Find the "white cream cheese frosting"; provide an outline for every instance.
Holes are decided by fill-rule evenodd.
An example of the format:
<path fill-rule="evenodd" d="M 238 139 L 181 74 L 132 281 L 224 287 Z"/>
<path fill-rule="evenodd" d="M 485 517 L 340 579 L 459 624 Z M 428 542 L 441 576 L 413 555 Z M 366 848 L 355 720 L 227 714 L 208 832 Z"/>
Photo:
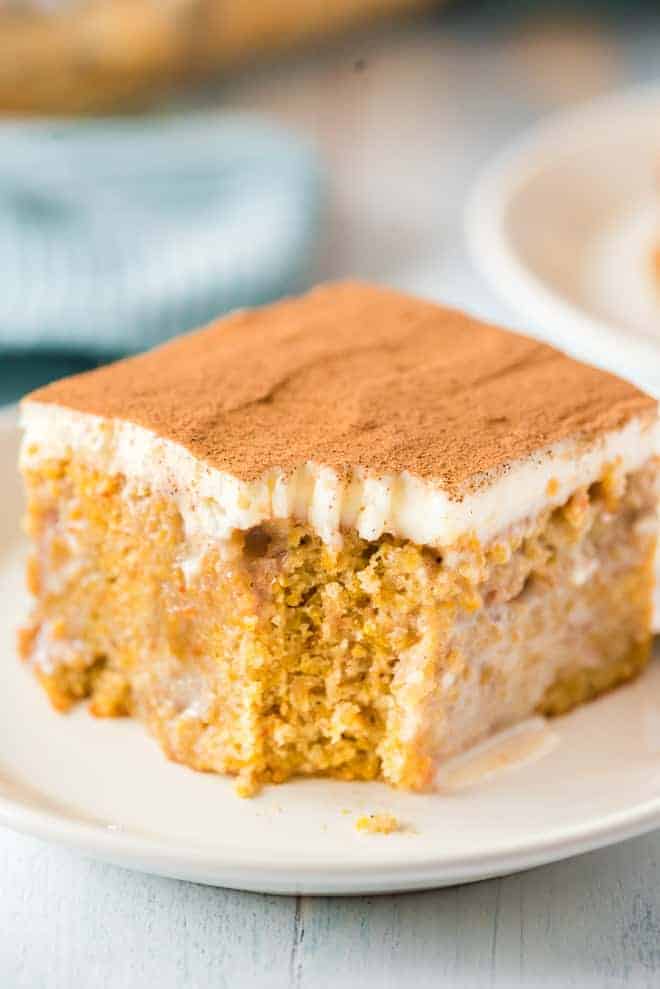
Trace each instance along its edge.
<path fill-rule="evenodd" d="M 45 459 L 64 457 L 73 452 L 92 467 L 109 474 L 122 474 L 130 484 L 146 485 L 176 501 L 188 538 L 220 541 L 259 524 L 276 519 L 291 519 L 308 524 L 331 548 L 340 545 L 342 530 L 355 530 L 363 539 L 374 540 L 386 533 L 436 548 L 448 547 L 463 535 L 472 534 L 485 543 L 512 524 L 565 502 L 574 490 L 597 480 L 609 464 L 625 474 L 637 469 L 660 451 L 660 422 L 651 416 L 630 419 L 622 429 L 603 433 L 587 443 L 583 439 L 565 440 L 499 470 L 479 476 L 462 497 L 451 497 L 440 482 L 419 478 L 408 472 L 375 476 L 357 469 L 345 480 L 327 466 L 310 461 L 289 472 L 274 467 L 256 481 L 244 481 L 196 459 L 185 447 L 125 420 L 105 418 L 54 404 L 27 400 L 22 407 L 23 440 L 20 464 L 27 469 Z"/>

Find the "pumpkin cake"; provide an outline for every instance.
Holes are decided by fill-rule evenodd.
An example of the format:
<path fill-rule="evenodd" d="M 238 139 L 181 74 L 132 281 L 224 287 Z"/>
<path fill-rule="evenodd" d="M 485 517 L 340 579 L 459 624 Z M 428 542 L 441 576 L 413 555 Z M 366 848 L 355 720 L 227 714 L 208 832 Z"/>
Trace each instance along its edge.
<path fill-rule="evenodd" d="M 24 399 L 21 465 L 28 494 L 27 527 L 33 545 L 27 577 L 35 606 L 20 639 L 21 652 L 59 711 L 85 698 L 97 716 L 131 715 L 145 723 L 169 757 L 199 770 L 237 774 L 241 793 L 300 774 L 383 781 L 410 789 L 430 789 L 442 761 L 534 712 L 558 715 L 639 673 L 648 658 L 658 495 L 657 403 L 625 381 L 573 360 L 544 344 L 386 289 L 351 282 L 326 285 L 300 298 L 233 315 L 146 354 L 46 386 Z"/>

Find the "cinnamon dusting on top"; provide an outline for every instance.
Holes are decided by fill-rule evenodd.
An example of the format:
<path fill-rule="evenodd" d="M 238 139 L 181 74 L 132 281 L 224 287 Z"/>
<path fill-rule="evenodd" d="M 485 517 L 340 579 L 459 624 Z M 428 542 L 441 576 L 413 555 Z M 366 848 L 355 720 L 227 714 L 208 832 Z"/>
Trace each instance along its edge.
<path fill-rule="evenodd" d="M 343 475 L 360 466 L 375 476 L 404 471 L 441 482 L 451 496 L 458 497 L 481 476 L 571 436 L 588 441 L 603 432 L 620 428 L 634 416 L 653 415 L 657 403 L 626 381 L 575 361 L 544 344 L 477 321 L 468 315 L 386 289 L 356 282 L 325 284 L 309 294 L 264 308 L 238 312 L 143 355 L 51 384 L 32 393 L 30 399 L 100 416 L 131 421 L 185 447 L 198 459 L 248 482 L 274 467 L 288 471 L 310 460 L 332 467 Z"/>

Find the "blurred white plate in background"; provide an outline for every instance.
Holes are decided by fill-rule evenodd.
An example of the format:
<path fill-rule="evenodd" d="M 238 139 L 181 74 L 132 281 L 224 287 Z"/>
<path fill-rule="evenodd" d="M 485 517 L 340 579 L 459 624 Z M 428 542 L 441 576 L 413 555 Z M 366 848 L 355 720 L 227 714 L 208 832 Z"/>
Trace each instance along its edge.
<path fill-rule="evenodd" d="M 466 216 L 467 238 L 478 268 L 501 297 L 529 321 L 531 331 L 549 339 L 576 356 L 612 369 L 660 395 L 660 282 L 654 279 L 651 261 L 653 246 L 660 243 L 660 86 L 639 88 L 583 106 L 541 124 L 496 159 L 483 173 L 469 201 Z"/>

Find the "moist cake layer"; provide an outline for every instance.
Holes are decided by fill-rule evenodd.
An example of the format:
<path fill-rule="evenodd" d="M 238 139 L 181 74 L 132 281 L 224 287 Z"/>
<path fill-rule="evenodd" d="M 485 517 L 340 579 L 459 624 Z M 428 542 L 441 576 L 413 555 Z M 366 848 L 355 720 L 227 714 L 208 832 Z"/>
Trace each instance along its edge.
<path fill-rule="evenodd" d="M 36 600 L 32 619 L 22 636 L 22 651 L 58 708 L 88 696 L 95 715 L 133 714 L 144 721 L 171 757 L 198 769 L 240 774 L 243 790 L 298 774 L 325 774 L 354 779 L 376 779 L 416 789 L 431 786 L 438 762 L 494 731 L 538 711 L 558 714 L 633 675 L 645 664 L 649 645 L 651 570 L 656 528 L 657 471 L 653 462 L 625 477 L 610 471 L 588 490 L 580 489 L 564 504 L 505 531 L 484 547 L 475 539 L 463 539 L 446 554 L 387 536 L 371 542 L 347 532 L 341 550 L 330 550 L 308 527 L 272 522 L 208 545 L 193 577 L 183 574 L 186 538 L 177 504 L 163 495 L 98 472 L 75 456 L 47 461 L 27 471 L 29 531 L 35 545 L 28 578 Z"/>

